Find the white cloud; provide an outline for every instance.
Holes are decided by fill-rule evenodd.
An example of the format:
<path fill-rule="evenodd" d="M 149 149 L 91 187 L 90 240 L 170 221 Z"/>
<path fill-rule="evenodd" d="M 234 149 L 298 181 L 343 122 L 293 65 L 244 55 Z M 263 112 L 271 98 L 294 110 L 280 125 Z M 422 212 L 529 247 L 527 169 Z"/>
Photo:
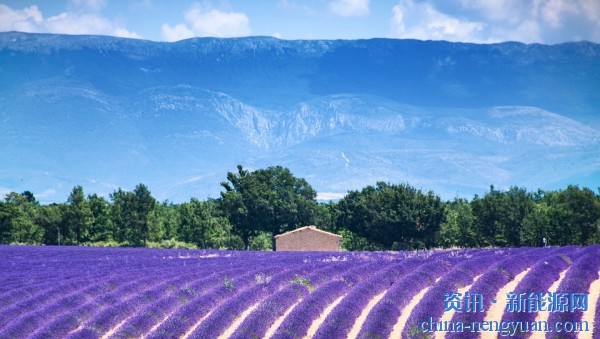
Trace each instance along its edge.
<path fill-rule="evenodd" d="M 317 197 L 316 199 L 321 201 L 336 200 L 343 199 L 346 195 L 346 193 L 325 192 L 319 192 L 317 193 Z"/>
<path fill-rule="evenodd" d="M 47 189 L 42 192 L 35 195 L 35 197 L 40 198 L 47 198 L 52 197 L 56 195 L 56 190 L 54 189 Z"/>
<path fill-rule="evenodd" d="M 186 22 L 177 24 L 173 27 L 167 24 L 163 24 L 162 29 L 163 38 L 168 41 L 174 41 L 197 36 L 226 37 L 248 36 L 251 32 L 249 25 L 249 20 L 246 14 L 241 12 L 226 12 L 211 8 L 210 5 L 203 5 L 195 3 L 185 12 L 184 17 Z"/>
<path fill-rule="evenodd" d="M 600 1 L 596 0 L 450 0 L 443 1 L 429 0 L 424 1 L 412 0 L 401 0 L 393 7 L 390 32 L 393 37 L 472 42 L 489 42 L 510 41 L 551 43 L 578 40 L 600 41 Z"/>
<path fill-rule="evenodd" d="M 504 21 L 514 23 L 520 20 L 522 13 L 527 10 L 526 5 L 527 7 L 526 1 L 520 0 L 459 0 L 459 6 L 474 13 L 487 21 Z"/>
<path fill-rule="evenodd" d="M 526 43 L 543 42 L 543 39 L 541 35 L 541 28 L 539 24 L 536 20 L 523 20 L 513 27 L 508 28 L 504 28 L 504 31 L 500 31 L 500 28 L 491 34 L 498 37 L 495 41 L 518 41 Z"/>
<path fill-rule="evenodd" d="M 195 31 L 208 36 L 232 36 L 249 35 L 250 31 L 248 24 L 249 22 L 248 18 L 244 13 L 234 12 L 224 12 L 214 9 L 205 11 L 199 6 L 194 6 L 185 16 L 186 20 L 191 23 Z"/>
<path fill-rule="evenodd" d="M 569 2 L 561 0 L 550 0 L 543 3 L 540 7 L 540 11 L 541 15 L 545 22 L 554 28 L 558 28 L 562 26 L 566 16 L 574 14 L 576 15 L 579 10 L 576 2 Z"/>
<path fill-rule="evenodd" d="M 30 32 L 37 32 L 38 25 L 43 21 L 42 14 L 36 5 L 25 8 L 22 10 L 14 10 L 7 6 L 0 4 L 0 31 L 10 31 L 12 30 Z"/>
<path fill-rule="evenodd" d="M 458 19 L 440 12 L 429 3 L 421 2 L 417 3 L 412 0 L 402 0 L 399 4 L 393 7 L 393 15 L 391 21 L 391 31 L 393 36 L 401 38 L 411 38 L 425 40 L 471 41 L 480 41 L 480 34 L 484 27 L 484 23 Z"/>
<path fill-rule="evenodd" d="M 572 0 L 568 1 L 558 0 L 532 0 L 534 4 L 530 14 L 529 21 L 532 18 L 537 19 L 537 23 L 541 28 L 540 34 L 543 40 L 549 42 L 558 42 L 574 40 L 588 40 L 600 42 L 600 1 L 594 0 Z"/>
<path fill-rule="evenodd" d="M 79 34 L 94 34 L 115 36 L 133 38 L 142 38 L 136 33 L 128 30 L 115 22 L 105 18 L 96 13 L 72 11 L 63 12 L 55 16 L 44 18 L 42 13 L 36 5 L 19 10 L 15 10 L 5 5 L 0 5 L 0 31 L 17 31 L 35 33 Z M 84 6 L 95 11 L 100 9 L 104 1 L 96 1 L 88 0 L 79 4 L 73 0 L 70 6 L 79 5 Z"/>
<path fill-rule="evenodd" d="M 162 24 L 162 35 L 164 40 L 169 41 L 177 41 L 194 37 L 194 32 L 185 25 L 183 24 L 178 24 L 172 27 L 167 24 Z"/>
<path fill-rule="evenodd" d="M 336 14 L 343 17 L 347 17 L 364 16 L 369 14 L 369 0 L 334 0 L 330 5 L 330 9 Z"/>
<path fill-rule="evenodd" d="M 584 14 L 589 21 L 592 22 L 600 23 L 600 1 L 594 0 L 580 0 L 579 4 Z"/>
<path fill-rule="evenodd" d="M 57 16 L 51 17 L 44 21 L 44 25 L 47 32 L 54 33 L 81 34 L 99 34 L 130 38 L 142 38 L 137 34 L 117 25 L 113 22 L 97 15 L 89 14 L 76 14 L 64 12 Z"/>

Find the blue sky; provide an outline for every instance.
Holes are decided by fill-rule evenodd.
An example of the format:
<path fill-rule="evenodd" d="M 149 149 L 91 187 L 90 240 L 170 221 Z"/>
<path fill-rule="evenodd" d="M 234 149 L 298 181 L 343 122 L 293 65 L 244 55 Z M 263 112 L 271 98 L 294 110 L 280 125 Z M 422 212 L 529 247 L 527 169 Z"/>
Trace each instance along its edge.
<path fill-rule="evenodd" d="M 77 34 L 97 34 L 147 39 L 157 41 L 173 41 L 198 36 L 232 37 L 256 35 L 273 36 L 285 39 L 356 39 L 377 37 L 488 43 L 506 41 L 535 42 L 548 44 L 584 40 L 600 42 L 600 0 L 305 0 L 223 0 L 201 1 L 131 0 L 32 0 L 0 1 L 0 31 L 14 31 Z"/>

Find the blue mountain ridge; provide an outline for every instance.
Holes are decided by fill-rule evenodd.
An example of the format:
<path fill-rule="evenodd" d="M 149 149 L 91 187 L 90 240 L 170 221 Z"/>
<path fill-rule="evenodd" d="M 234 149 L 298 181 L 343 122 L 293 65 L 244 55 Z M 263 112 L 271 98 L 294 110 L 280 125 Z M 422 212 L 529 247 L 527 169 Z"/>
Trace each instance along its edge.
<path fill-rule="evenodd" d="M 97 36 L 71 36 L 10 32 L 0 34 L 0 192 L 31 190 L 43 202 L 65 201 L 73 185 L 82 184 L 88 193 L 107 195 L 119 187 L 130 189 L 139 182 L 147 184 L 157 198 L 181 202 L 193 197 L 217 197 L 226 174 L 240 164 L 252 169 L 281 164 L 309 181 L 323 197 L 334 197 L 377 181 L 406 182 L 449 198 L 483 193 L 492 184 L 502 189 L 514 184 L 531 189 L 561 187 L 572 183 L 596 188 L 600 177 L 600 45 L 586 42 L 551 45 L 507 43 L 485 45 L 429 41 L 381 39 L 366 40 L 292 41 L 261 37 L 227 39 L 199 38 L 170 43 Z"/>

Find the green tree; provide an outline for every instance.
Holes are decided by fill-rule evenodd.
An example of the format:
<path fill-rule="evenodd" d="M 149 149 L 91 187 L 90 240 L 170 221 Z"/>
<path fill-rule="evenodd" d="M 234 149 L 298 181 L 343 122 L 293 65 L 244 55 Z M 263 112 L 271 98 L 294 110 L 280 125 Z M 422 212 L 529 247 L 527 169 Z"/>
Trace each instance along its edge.
<path fill-rule="evenodd" d="M 150 229 L 149 216 L 154 209 L 157 201 L 152 196 L 146 185 L 140 183 L 135 188 L 133 192 L 133 199 L 132 206 L 133 210 L 131 215 L 132 217 L 132 225 L 134 228 L 133 234 L 135 235 L 133 242 L 139 244 L 141 240 L 146 247 Z"/>
<path fill-rule="evenodd" d="M 132 209 L 133 193 L 125 191 L 119 188 L 109 195 L 111 201 L 112 201 L 110 213 L 112 222 L 112 238 L 117 242 L 123 244 L 133 237 L 132 233 L 131 219 Z"/>
<path fill-rule="evenodd" d="M 90 227 L 90 240 L 93 242 L 108 242 L 112 241 L 112 222 L 110 212 L 110 204 L 105 198 L 96 194 L 88 195 L 87 201 L 92 217 L 92 223 Z"/>
<path fill-rule="evenodd" d="M 571 239 L 570 243 L 584 245 L 593 243 L 593 239 L 595 234 L 597 225 L 600 218 L 600 203 L 598 198 L 594 192 L 587 188 L 580 188 L 575 185 L 569 185 L 566 189 L 559 192 L 558 197 L 558 202 L 564 211 L 563 220 L 565 229 L 577 229 L 577 234 Z"/>
<path fill-rule="evenodd" d="M 208 239 L 207 246 L 211 248 L 219 248 L 223 249 L 228 248 L 234 248 L 233 240 L 239 242 L 239 237 L 235 240 L 232 239 L 232 226 L 227 218 L 223 215 L 218 201 L 214 199 L 209 199 L 202 202 L 203 206 L 203 217 L 206 224 Z"/>
<path fill-rule="evenodd" d="M 37 212 L 39 205 L 31 192 L 27 191 L 20 194 L 15 192 L 7 193 L 4 203 L 0 205 L 0 234 L 3 243 L 41 244 L 44 236 L 44 229 L 35 223 Z"/>
<path fill-rule="evenodd" d="M 512 187 L 507 191 L 502 191 L 496 190 L 491 185 L 490 192 L 486 193 L 483 198 L 475 197 L 471 203 L 474 217 L 475 215 L 475 228 L 479 236 L 478 243 L 485 246 L 520 246 L 521 236 L 521 230 L 524 218 L 531 210 L 534 203 L 532 195 L 527 192 L 525 188 Z"/>
<path fill-rule="evenodd" d="M 82 186 L 75 186 L 68 197 L 68 208 L 66 216 L 66 223 L 69 230 L 73 235 L 72 237 L 76 244 L 80 244 L 83 242 L 90 240 L 90 229 L 93 223 L 93 216 L 87 201 L 86 201 Z"/>
<path fill-rule="evenodd" d="M 48 245 L 59 245 L 64 242 L 64 234 L 66 234 L 67 227 L 65 223 L 65 217 L 68 206 L 65 204 L 58 204 L 54 203 L 43 206 L 39 206 L 36 218 L 36 224 L 40 226 L 44 231 L 44 235 L 42 243 Z"/>
<path fill-rule="evenodd" d="M 441 226 L 440 234 L 438 244 L 444 247 L 475 247 L 479 245 L 477 242 L 477 236 L 474 223 L 474 218 L 471 206 L 467 200 L 457 198 L 445 205 L 445 219 Z"/>
<path fill-rule="evenodd" d="M 178 228 L 180 224 L 179 207 L 180 206 L 166 200 L 159 204 L 156 204 L 154 210 L 149 214 L 150 231 L 149 240 L 153 241 L 157 241 L 179 238 L 178 232 Z"/>
<path fill-rule="evenodd" d="M 527 192 L 525 188 L 521 188 L 514 186 L 504 193 L 505 206 L 507 206 L 504 211 L 503 230 L 506 241 L 508 246 L 521 246 L 520 239 L 520 233 L 523 226 L 523 221 L 524 219 L 532 209 L 534 204 L 531 194 Z"/>
<path fill-rule="evenodd" d="M 180 224 L 179 232 L 180 236 L 179 240 L 190 243 L 194 243 L 200 248 L 223 248 L 228 247 L 229 233 L 229 224 L 226 218 L 218 217 L 217 205 L 213 200 L 201 201 L 193 197 L 190 202 L 179 204 Z"/>
<path fill-rule="evenodd" d="M 251 172 L 245 170 L 239 164 L 237 173 L 228 172 L 227 177 L 228 181 L 220 183 L 226 191 L 221 192 L 221 208 L 233 226 L 233 231 L 241 237 L 246 248 L 249 249 L 250 243 L 250 237 L 258 235 L 261 231 L 275 234 L 313 223 L 316 204 L 316 192 L 304 179 L 293 176 L 289 169 L 279 166 L 262 169 Z"/>
<path fill-rule="evenodd" d="M 336 223 L 339 212 L 337 208 L 337 204 L 334 202 L 329 202 L 327 203 L 319 203 L 315 206 L 314 215 L 314 224 L 320 228 L 320 229 L 335 233 L 336 233 L 340 230 Z"/>
<path fill-rule="evenodd" d="M 112 193 L 110 197 L 112 201 L 111 215 L 114 226 L 113 233 L 113 237 L 117 242 L 132 245 L 147 245 L 147 241 L 150 233 L 150 216 L 156 205 L 156 201 L 146 186 L 140 183 L 135 188 L 133 192 L 124 191 L 120 188 Z"/>
<path fill-rule="evenodd" d="M 580 188 L 574 185 L 570 185 L 566 189 L 552 192 L 546 192 L 540 202 L 547 206 L 545 219 L 547 223 L 545 229 L 548 235 L 547 237 L 549 244 L 559 246 L 572 244 L 583 245 L 594 243 L 597 237 L 598 227 L 600 223 L 600 201 L 598 196 L 594 192 L 587 188 Z"/>
<path fill-rule="evenodd" d="M 421 248 L 435 246 L 435 238 L 444 219 L 444 209 L 440 198 L 431 192 L 425 193 L 407 184 L 394 185 L 382 182 L 378 182 L 375 186 L 368 186 L 359 191 L 351 191 L 338 204 L 339 213 L 338 225 L 352 232 L 373 242 L 378 247 L 386 249 Z"/>
<path fill-rule="evenodd" d="M 557 225 L 552 218 L 551 210 L 546 201 L 540 201 L 535 203 L 532 209 L 525 217 L 523 221 L 523 226 L 520 233 L 521 243 L 524 246 L 544 246 L 543 238 L 551 243 L 558 239 L 557 229 L 558 229 Z"/>
<path fill-rule="evenodd" d="M 384 249 L 380 245 L 373 242 L 362 236 L 360 236 L 353 232 L 347 229 L 343 228 L 339 228 L 337 232 L 342 238 L 341 246 L 344 250 L 353 251 L 379 251 Z"/>
<path fill-rule="evenodd" d="M 6 244 L 10 242 L 12 230 L 10 223 L 11 213 L 8 203 L 6 203 L 2 200 L 0 200 L 0 243 Z"/>

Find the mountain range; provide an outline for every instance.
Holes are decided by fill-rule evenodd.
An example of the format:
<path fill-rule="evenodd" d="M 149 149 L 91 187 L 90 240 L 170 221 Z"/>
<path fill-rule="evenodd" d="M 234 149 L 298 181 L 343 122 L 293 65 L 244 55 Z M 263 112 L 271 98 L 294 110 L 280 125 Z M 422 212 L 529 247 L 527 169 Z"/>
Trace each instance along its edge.
<path fill-rule="evenodd" d="M 222 39 L 198 38 L 169 43 L 100 36 L 77 36 L 0 32 L 0 192 L 31 190 L 41 202 L 63 202 L 74 185 L 82 185 L 88 193 L 107 195 L 117 188 L 132 189 L 139 182 L 145 183 L 159 200 L 184 201 L 194 197 L 219 197 L 220 184 L 238 163 L 251 170 L 277 164 L 287 167 L 297 176 L 304 177 L 319 193 L 319 199 L 339 198 L 349 189 L 358 189 L 378 181 L 403 182 L 440 194 L 445 199 L 483 194 L 492 184 L 501 189 L 512 185 L 553 190 L 573 183 L 596 189 L 600 183 L 600 45 L 588 42 L 547 45 L 514 43 L 476 44 L 391 39 L 290 41 L 264 37 Z"/>

